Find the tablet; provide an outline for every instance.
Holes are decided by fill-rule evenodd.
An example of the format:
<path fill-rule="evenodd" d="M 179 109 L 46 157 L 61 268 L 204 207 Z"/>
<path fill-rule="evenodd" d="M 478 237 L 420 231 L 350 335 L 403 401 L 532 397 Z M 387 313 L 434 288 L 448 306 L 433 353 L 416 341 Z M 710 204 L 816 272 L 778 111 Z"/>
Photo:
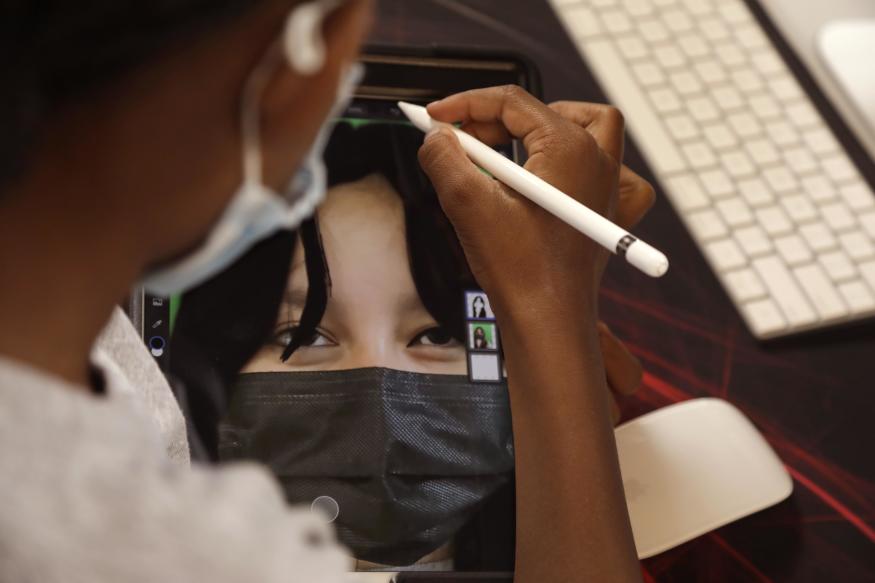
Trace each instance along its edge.
<path fill-rule="evenodd" d="M 515 83 L 539 95 L 538 74 L 526 60 L 511 54 L 419 51 L 373 48 L 363 58 L 367 73 L 352 103 L 336 122 L 325 153 L 329 191 L 314 220 L 305 223 L 292 238 L 280 304 L 270 333 L 233 378 L 224 378 L 239 338 L 241 314 L 257 313 L 269 295 L 249 288 L 279 255 L 261 245 L 223 275 L 178 299 L 141 295 L 134 309 L 145 343 L 171 379 L 193 431 L 190 437 L 194 456 L 224 463 L 255 460 L 274 471 L 290 504 L 307 506 L 334 524 L 341 542 L 349 549 L 358 571 L 461 572 L 506 573 L 513 568 L 514 528 L 513 455 L 509 408 L 501 354 L 500 333 L 487 295 L 479 287 L 466 262 L 459 242 L 416 158 L 424 136 L 408 122 L 395 104 L 400 100 L 423 104 L 468 89 Z M 519 162 L 522 150 L 511 142 L 498 150 Z M 281 240 L 266 245 L 279 249 Z"/>

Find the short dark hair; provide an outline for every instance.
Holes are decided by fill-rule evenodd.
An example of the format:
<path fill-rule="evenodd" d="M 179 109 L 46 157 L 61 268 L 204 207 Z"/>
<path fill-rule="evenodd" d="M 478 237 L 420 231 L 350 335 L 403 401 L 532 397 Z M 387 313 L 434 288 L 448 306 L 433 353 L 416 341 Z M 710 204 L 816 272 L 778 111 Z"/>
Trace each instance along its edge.
<path fill-rule="evenodd" d="M 385 177 L 401 198 L 404 207 L 406 239 L 410 270 L 416 289 L 425 308 L 445 331 L 464 344 L 465 332 L 464 290 L 479 288 L 469 267 L 456 233 L 441 207 L 433 186 L 420 167 L 417 153 L 423 142 L 423 133 L 410 125 L 394 123 L 373 123 L 358 127 L 342 122 L 335 127 L 325 153 L 330 186 L 355 182 L 375 173 Z M 304 223 L 300 233 L 306 259 L 309 287 L 306 305 L 290 344 L 283 355 L 284 360 L 312 337 L 324 314 L 331 286 L 330 267 L 325 260 L 316 219 Z"/>
<path fill-rule="evenodd" d="M 264 0 L 0 0 L 0 129 L 0 190 L 24 170 L 43 124 L 61 106 L 89 91 L 117 79 L 218 25 L 253 8 Z"/>

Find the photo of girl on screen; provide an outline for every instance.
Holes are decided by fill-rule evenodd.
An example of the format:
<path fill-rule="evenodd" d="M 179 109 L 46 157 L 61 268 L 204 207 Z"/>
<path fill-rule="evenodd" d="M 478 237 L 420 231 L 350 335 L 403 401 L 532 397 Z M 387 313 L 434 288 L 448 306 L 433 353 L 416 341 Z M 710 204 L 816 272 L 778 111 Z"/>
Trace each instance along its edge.
<path fill-rule="evenodd" d="M 338 535 L 357 560 L 357 569 L 510 570 L 513 564 L 513 455 L 506 384 L 478 385 L 467 381 L 465 290 L 478 289 L 453 229 L 442 212 L 436 194 L 418 166 L 417 153 L 424 137 L 417 129 L 398 123 L 341 124 L 337 125 L 326 152 L 329 192 L 315 219 L 300 231 L 293 255 L 290 276 L 273 337 L 242 370 L 228 414 L 221 427 L 219 449 L 222 461 L 254 459 L 267 464 L 279 478 L 290 503 L 307 504 L 323 496 L 336 501 Z"/>

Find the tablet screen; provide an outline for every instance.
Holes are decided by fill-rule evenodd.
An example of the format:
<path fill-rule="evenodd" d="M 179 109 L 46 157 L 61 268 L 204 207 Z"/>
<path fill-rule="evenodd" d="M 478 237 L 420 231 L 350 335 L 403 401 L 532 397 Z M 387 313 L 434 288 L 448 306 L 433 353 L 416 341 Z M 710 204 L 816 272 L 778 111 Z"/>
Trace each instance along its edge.
<path fill-rule="evenodd" d="M 491 503 L 504 506 L 505 522 L 486 520 L 488 529 L 505 528 L 512 511 L 510 493 L 513 463 L 509 408 L 500 365 L 499 334 L 486 297 L 478 288 L 455 234 L 416 158 L 424 135 L 404 120 L 394 102 L 358 99 L 336 125 L 325 154 L 328 173 L 328 195 L 318 211 L 314 238 L 301 231 L 293 253 L 289 278 L 271 338 L 242 370 L 219 435 L 219 454 L 222 462 L 253 459 L 268 465 L 278 477 L 289 503 L 309 505 L 335 524 L 341 542 L 353 552 L 359 570 L 394 570 L 400 568 L 453 570 L 470 558 L 459 555 L 480 552 L 483 516 Z M 481 361 L 492 358 L 493 383 L 473 382 L 489 364 Z"/>

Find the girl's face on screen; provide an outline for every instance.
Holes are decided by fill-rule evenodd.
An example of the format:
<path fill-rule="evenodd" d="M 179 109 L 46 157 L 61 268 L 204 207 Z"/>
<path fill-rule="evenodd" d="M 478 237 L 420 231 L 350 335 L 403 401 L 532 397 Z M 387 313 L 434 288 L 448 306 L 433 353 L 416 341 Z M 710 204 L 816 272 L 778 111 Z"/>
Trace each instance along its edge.
<path fill-rule="evenodd" d="M 275 342 L 264 347 L 242 372 L 337 370 L 378 367 L 415 372 L 446 374 L 467 374 L 465 348 L 439 325 L 423 306 L 410 272 L 405 233 L 404 211 L 400 196 L 383 176 L 373 175 L 361 180 L 332 188 L 319 212 L 319 224 L 331 279 L 331 290 L 325 314 L 315 334 L 283 364 L 280 357 L 303 311 L 308 285 L 302 245 L 296 249 L 285 300 L 278 316 Z"/>

